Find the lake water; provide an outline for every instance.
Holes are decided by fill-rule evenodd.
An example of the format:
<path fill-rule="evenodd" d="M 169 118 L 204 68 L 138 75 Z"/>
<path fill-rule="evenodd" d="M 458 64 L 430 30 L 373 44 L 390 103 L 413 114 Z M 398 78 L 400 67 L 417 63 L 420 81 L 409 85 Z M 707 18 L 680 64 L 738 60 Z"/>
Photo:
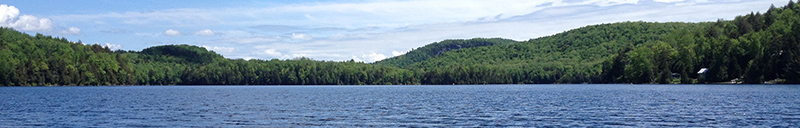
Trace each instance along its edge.
<path fill-rule="evenodd" d="M 632 127 L 800 127 L 800 86 L 796 85 L 474 85 L 470 86 L 145 86 L 123 87 L 0 87 L 0 127 L 23 127 L 30 126 L 53 127 L 177 127 L 208 126 L 219 127 L 414 127 L 589 127 L 593 126 Z"/>

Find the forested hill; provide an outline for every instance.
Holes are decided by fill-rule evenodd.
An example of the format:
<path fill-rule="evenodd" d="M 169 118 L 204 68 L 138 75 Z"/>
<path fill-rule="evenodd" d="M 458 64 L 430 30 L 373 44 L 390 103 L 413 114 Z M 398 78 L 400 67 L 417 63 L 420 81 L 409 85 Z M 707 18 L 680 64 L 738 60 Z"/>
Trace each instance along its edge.
<path fill-rule="evenodd" d="M 129 51 L 117 51 L 122 57 L 127 58 L 132 66 L 137 85 L 366 85 L 389 84 L 420 84 L 411 71 L 390 66 L 380 66 L 351 61 L 346 62 L 315 61 L 308 58 L 301 58 L 289 60 L 260 60 L 226 59 L 215 53 L 201 47 L 186 45 L 167 45 L 148 48 L 141 52 Z"/>
<path fill-rule="evenodd" d="M 373 64 L 397 66 L 401 68 L 411 64 L 427 60 L 434 57 L 446 52 L 453 50 L 469 48 L 487 46 L 499 45 L 517 42 L 509 39 L 495 38 L 473 38 L 475 39 L 463 40 L 464 39 L 446 40 L 426 45 L 410 51 L 406 54 L 378 61 Z"/>
<path fill-rule="evenodd" d="M 203 63 L 208 63 L 216 61 L 224 60 L 224 57 L 212 51 L 209 51 L 204 48 L 200 47 L 187 45 L 183 44 L 184 45 L 170 45 L 158 46 L 147 48 L 141 51 L 142 54 L 151 55 L 147 57 L 160 56 L 169 56 L 167 57 L 160 57 L 145 59 L 146 60 L 151 60 L 163 62 L 184 63 L 182 62 Z"/>
<path fill-rule="evenodd" d="M 31 86 L 54 85 L 108 85 L 135 84 L 135 79 L 132 71 L 127 59 L 105 47 L 98 45 L 84 45 L 80 42 L 71 42 L 64 38 L 55 38 L 38 34 L 32 36 L 7 28 L 0 28 L 0 85 L 7 86 Z"/>
<path fill-rule="evenodd" d="M 96 44 L 92 45 L 85 45 L 80 42 L 71 42 L 64 38 L 56 38 L 39 34 L 32 36 L 7 28 L 0 28 L 0 86 L 80 86 L 103 85 L 334 85 L 421 84 L 413 72 L 390 66 L 379 66 L 356 62 L 339 62 L 317 61 L 306 58 L 302 58 L 290 60 L 259 60 L 225 59 L 220 55 L 201 47 L 186 45 L 169 45 L 150 47 L 139 52 L 135 51 L 112 51 L 108 48 Z"/>
<path fill-rule="evenodd" d="M 255 60 L 227 59 L 216 53 L 201 47 L 186 45 L 171 45 L 157 46 L 138 51 L 114 51 L 96 44 L 90 45 L 40 34 L 33 36 L 7 28 L 0 28 L 0 86 L 33 86 L 136 85 L 363 85 L 386 84 L 492 84 L 567 83 L 711 83 L 719 82 L 770 83 L 800 84 L 800 5 L 791 2 L 782 8 L 771 7 L 766 13 L 753 13 L 737 17 L 732 20 L 719 20 L 715 22 L 691 23 L 670 23 L 624 22 L 588 26 L 553 35 L 521 42 L 497 38 L 491 39 L 447 40 L 418 48 L 403 55 L 374 63 L 317 61 L 306 58 L 287 60 Z M 703 74 L 696 74 L 702 68 L 709 69 Z"/>
<path fill-rule="evenodd" d="M 498 83 L 686 83 L 740 82 L 749 83 L 762 83 L 766 81 L 781 83 L 800 83 L 800 15 L 800 6 L 791 1 L 785 7 L 777 8 L 773 6 L 765 13 L 753 13 L 737 17 L 732 20 L 719 20 L 715 22 L 691 23 L 665 23 L 627 22 L 587 26 L 554 35 L 517 43 L 455 50 L 440 55 L 405 67 L 422 73 L 420 78 L 422 83 L 435 84 L 458 83 L 463 84 Z M 701 76 L 696 73 L 703 68 L 709 69 Z"/>
<path fill-rule="evenodd" d="M 423 77 L 423 83 L 436 83 L 440 84 L 455 83 L 461 84 L 474 83 L 594 83 L 600 82 L 600 75 L 602 71 L 602 62 L 615 53 L 624 51 L 638 45 L 649 44 L 664 39 L 668 34 L 683 30 L 691 30 L 705 27 L 708 23 L 656 23 L 634 22 L 619 23 L 596 25 L 579 28 L 554 35 L 517 43 L 457 50 L 451 51 L 425 61 L 412 64 L 407 69 L 420 69 L 426 71 Z"/>

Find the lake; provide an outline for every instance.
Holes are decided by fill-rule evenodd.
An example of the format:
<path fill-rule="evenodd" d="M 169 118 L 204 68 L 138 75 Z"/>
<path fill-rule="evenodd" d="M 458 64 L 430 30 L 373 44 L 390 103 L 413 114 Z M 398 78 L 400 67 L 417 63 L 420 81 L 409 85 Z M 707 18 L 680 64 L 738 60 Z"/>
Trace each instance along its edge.
<path fill-rule="evenodd" d="M 0 127 L 186 127 L 201 126 L 224 127 L 523 127 L 747 127 L 800 127 L 800 85 L 468 85 L 464 86 L 122 86 L 100 87 L 0 87 Z"/>

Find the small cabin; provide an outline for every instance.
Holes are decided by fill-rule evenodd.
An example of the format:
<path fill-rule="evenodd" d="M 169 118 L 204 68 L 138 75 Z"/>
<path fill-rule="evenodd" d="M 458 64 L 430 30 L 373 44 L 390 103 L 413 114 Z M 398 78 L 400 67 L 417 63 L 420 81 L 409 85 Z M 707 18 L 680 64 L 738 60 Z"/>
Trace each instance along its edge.
<path fill-rule="evenodd" d="M 708 68 L 702 68 L 697 72 L 698 76 L 698 80 L 702 83 L 706 83 L 703 81 L 705 81 L 707 70 L 708 72 Z"/>
<path fill-rule="evenodd" d="M 708 70 L 708 68 L 701 68 L 697 73 L 697 74 L 701 74 L 701 75 L 705 74 Z"/>

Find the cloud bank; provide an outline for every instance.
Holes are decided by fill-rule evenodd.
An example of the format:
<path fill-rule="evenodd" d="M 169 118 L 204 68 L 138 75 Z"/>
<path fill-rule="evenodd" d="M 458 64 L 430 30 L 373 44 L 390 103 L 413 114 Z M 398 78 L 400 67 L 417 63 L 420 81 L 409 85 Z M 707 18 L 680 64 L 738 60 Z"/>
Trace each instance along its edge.
<path fill-rule="evenodd" d="M 25 31 L 46 31 L 52 29 L 52 20 L 45 18 L 39 18 L 34 16 L 28 15 L 20 15 L 20 11 L 16 7 L 3 4 L 0 7 L 0 26 L 13 28 L 18 29 Z"/>
<path fill-rule="evenodd" d="M 171 29 L 167 29 L 169 30 L 166 30 L 163 34 L 167 36 L 178 36 L 182 35 L 180 31 L 175 30 Z"/>
<path fill-rule="evenodd" d="M 209 29 L 204 29 L 206 30 L 202 30 L 195 32 L 195 35 L 206 36 L 213 36 L 217 34 L 213 31 Z"/>
<path fill-rule="evenodd" d="M 0 5 L 0 26 L 4 27 L 8 27 L 23 31 L 42 32 L 48 33 L 52 31 L 54 27 L 53 21 L 47 18 L 41 18 L 31 15 L 19 15 L 21 14 L 18 8 L 4 4 Z M 69 27 L 68 29 L 57 32 L 56 34 L 73 35 L 82 33 L 80 29 L 75 27 Z"/>

